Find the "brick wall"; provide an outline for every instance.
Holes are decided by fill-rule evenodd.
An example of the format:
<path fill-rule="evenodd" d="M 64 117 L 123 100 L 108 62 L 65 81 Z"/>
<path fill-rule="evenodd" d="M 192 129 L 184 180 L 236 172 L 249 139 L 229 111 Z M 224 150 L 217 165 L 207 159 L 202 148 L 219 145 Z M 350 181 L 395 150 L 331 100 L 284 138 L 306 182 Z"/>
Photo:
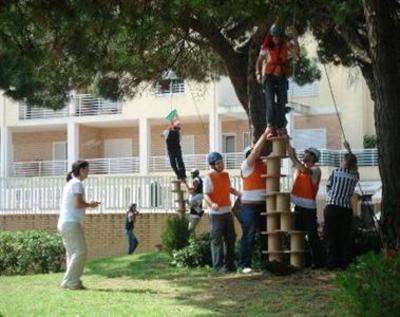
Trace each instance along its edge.
<path fill-rule="evenodd" d="M 123 255 L 127 252 L 127 243 L 124 230 L 125 218 L 125 214 L 102 214 L 96 215 L 90 214 L 85 217 L 84 225 L 85 235 L 87 240 L 89 253 L 89 259 L 93 259 Z M 138 252 L 158 250 L 159 245 L 161 245 L 161 235 L 167 219 L 172 216 L 171 214 L 159 213 L 146 214 L 142 213 L 138 219 L 134 231 L 139 241 Z M 21 231 L 34 229 L 43 230 L 50 232 L 56 232 L 56 228 L 58 219 L 58 215 L 2 215 L 0 218 L 0 231 Z M 208 216 L 203 216 L 198 228 L 198 232 L 206 232 L 208 224 Z M 238 239 L 242 235 L 237 221 L 235 224 Z"/>

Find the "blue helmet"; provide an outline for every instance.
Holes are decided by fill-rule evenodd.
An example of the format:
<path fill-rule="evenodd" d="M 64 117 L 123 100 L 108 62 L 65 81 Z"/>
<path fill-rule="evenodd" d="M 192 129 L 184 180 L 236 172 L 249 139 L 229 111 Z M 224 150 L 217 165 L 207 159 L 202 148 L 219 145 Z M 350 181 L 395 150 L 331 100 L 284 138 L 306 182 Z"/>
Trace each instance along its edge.
<path fill-rule="evenodd" d="M 218 152 L 212 152 L 207 155 L 207 160 L 209 165 L 214 165 L 216 161 L 221 160 L 223 159 L 222 155 Z"/>
<path fill-rule="evenodd" d="M 273 24 L 270 29 L 270 33 L 273 37 L 277 37 L 279 38 L 284 37 L 284 33 L 285 33 L 283 28 L 278 25 L 274 24 Z"/>

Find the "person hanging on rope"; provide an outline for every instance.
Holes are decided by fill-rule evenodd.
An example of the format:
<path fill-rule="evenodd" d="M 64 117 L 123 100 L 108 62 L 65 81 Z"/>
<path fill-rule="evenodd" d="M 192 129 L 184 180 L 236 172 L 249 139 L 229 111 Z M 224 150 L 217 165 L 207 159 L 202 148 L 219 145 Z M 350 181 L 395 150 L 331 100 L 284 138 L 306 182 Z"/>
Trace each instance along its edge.
<path fill-rule="evenodd" d="M 304 151 L 303 162 L 300 162 L 296 155 L 296 151 L 291 145 L 287 138 L 287 143 L 288 155 L 292 162 L 295 169 L 293 180 L 293 186 L 291 194 L 291 200 L 295 207 L 296 216 L 295 217 L 295 224 L 296 230 L 306 231 L 307 236 L 307 240 L 310 246 L 313 268 L 321 268 L 324 264 L 324 252 L 318 233 L 317 213 L 316 196 L 318 191 L 321 178 L 321 169 L 315 165 L 320 160 L 320 151 L 315 148 L 310 147 Z"/>
<path fill-rule="evenodd" d="M 294 39 L 290 43 L 285 37 L 285 33 L 283 28 L 277 24 L 273 24 L 265 37 L 261 46 L 260 52 L 256 64 L 256 78 L 258 83 L 262 84 L 267 117 L 267 127 L 269 128 L 268 137 L 287 134 L 286 127 L 287 122 L 286 117 L 286 105 L 288 101 L 288 85 L 289 63 L 289 58 L 298 58 L 300 52 L 299 45 L 297 41 L 297 33 L 294 29 Z"/>
<path fill-rule="evenodd" d="M 351 151 L 349 144 L 346 140 L 344 144 L 348 152 L 344 156 L 340 168 L 333 170 L 327 182 L 327 204 L 324 211 L 324 236 L 326 240 L 327 250 L 327 268 L 331 269 L 346 268 L 351 259 L 351 255 L 352 239 L 351 234 L 353 219 L 353 213 L 351 201 L 356 186 L 359 181 L 359 176 L 356 157 Z"/>
<path fill-rule="evenodd" d="M 260 235 L 261 231 L 266 231 L 266 216 L 260 215 L 266 212 L 265 194 L 266 192 L 266 182 L 262 175 L 267 174 L 266 165 L 262 162 L 261 157 L 262 152 L 267 140 L 267 129 L 260 137 L 253 148 L 247 148 L 245 151 L 245 159 L 241 166 L 241 175 L 243 183 L 243 190 L 241 196 L 242 210 L 240 214 L 240 221 L 242 229 L 242 237 L 240 243 L 240 266 L 243 273 L 252 273 L 252 259 L 255 244 L 256 234 Z M 260 253 L 267 250 L 267 246 L 266 239 L 259 236 L 261 244 L 261 248 Z M 261 258 L 265 259 L 262 254 Z"/>
<path fill-rule="evenodd" d="M 165 138 L 170 164 L 178 179 L 182 181 L 182 182 L 186 182 L 186 171 L 182 156 L 182 152 L 180 143 L 181 137 L 180 133 L 181 127 L 180 121 L 177 117 L 176 110 L 175 111 L 175 115 L 170 124 L 169 128 L 165 130 L 162 134 Z"/>
<path fill-rule="evenodd" d="M 207 160 L 212 170 L 204 179 L 204 198 L 206 203 L 209 208 L 209 227 L 211 243 L 211 252 L 213 268 L 220 272 L 234 271 L 234 257 L 235 234 L 233 218 L 231 210 L 231 206 L 230 194 L 240 197 L 240 193 L 232 187 L 228 172 L 224 172 L 224 164 L 222 155 L 217 152 L 212 152 L 207 155 Z"/>
<path fill-rule="evenodd" d="M 194 233 L 195 229 L 199 222 L 204 212 L 202 204 L 203 198 L 203 182 L 198 169 L 196 168 L 191 170 L 192 186 L 187 188 L 191 195 L 189 201 L 190 211 L 189 226 L 189 230 Z"/>

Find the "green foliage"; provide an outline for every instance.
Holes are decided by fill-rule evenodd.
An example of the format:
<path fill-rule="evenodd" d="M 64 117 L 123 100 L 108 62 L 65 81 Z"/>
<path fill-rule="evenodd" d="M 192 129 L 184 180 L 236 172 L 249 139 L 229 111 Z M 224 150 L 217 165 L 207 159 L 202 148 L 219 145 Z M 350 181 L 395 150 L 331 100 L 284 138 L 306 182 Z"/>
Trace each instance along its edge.
<path fill-rule="evenodd" d="M 209 234 L 204 234 L 203 236 L 197 237 L 193 235 L 189 238 L 189 244 L 182 249 L 173 252 L 173 259 L 172 264 L 178 267 L 198 267 L 211 266 L 212 264 L 210 245 L 210 239 Z"/>
<path fill-rule="evenodd" d="M 380 316 L 384 317 L 388 316 L 397 316 L 400 310 L 400 259 L 399 255 L 394 261 L 387 260 L 382 254 L 369 253 L 359 258 L 355 264 L 346 271 L 338 274 L 336 278 L 336 282 L 338 289 L 335 295 L 336 299 L 335 303 L 340 307 L 344 306 L 349 311 L 351 316 L 374 317 Z"/>
<path fill-rule="evenodd" d="M 377 142 L 376 135 L 364 135 L 363 140 L 363 144 L 364 148 L 376 148 Z"/>
<path fill-rule="evenodd" d="M 302 47 L 301 52 L 299 58 L 294 66 L 293 78 L 296 83 L 301 86 L 305 85 L 311 81 L 318 80 L 321 78 L 321 73 L 318 67 L 316 59 L 311 59 L 307 57 L 306 52 L 304 47 Z"/>
<path fill-rule="evenodd" d="M 175 215 L 177 216 L 170 217 L 167 221 L 166 225 L 162 234 L 163 247 L 166 252 L 172 257 L 174 251 L 182 249 L 188 245 L 189 241 L 190 232 L 188 228 L 188 221 L 184 215 Z"/>
<path fill-rule="evenodd" d="M 13 232 L 0 232 L 0 274 L 10 275 L 17 274 L 45 273 L 61 271 L 64 260 L 65 251 L 61 239 L 58 235 L 48 233 L 44 231 L 33 231 Z"/>

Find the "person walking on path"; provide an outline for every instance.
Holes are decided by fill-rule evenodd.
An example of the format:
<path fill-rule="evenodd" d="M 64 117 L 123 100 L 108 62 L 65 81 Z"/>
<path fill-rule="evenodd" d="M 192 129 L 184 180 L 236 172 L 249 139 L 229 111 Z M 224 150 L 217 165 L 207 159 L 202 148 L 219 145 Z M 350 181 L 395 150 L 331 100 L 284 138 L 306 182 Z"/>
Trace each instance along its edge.
<path fill-rule="evenodd" d="M 61 210 L 57 227 L 62 239 L 66 252 L 66 271 L 60 286 L 66 289 L 84 289 L 81 278 L 86 260 L 87 252 L 87 245 L 83 229 L 81 224 L 84 217 L 86 208 L 95 208 L 99 206 L 100 202 L 93 201 L 89 203 L 85 201 L 85 191 L 82 182 L 88 177 L 89 171 L 89 164 L 87 161 L 79 160 L 72 164 L 72 171 L 67 174 L 67 182 L 64 187 L 61 204 Z"/>
<path fill-rule="evenodd" d="M 139 214 L 136 203 L 133 203 L 128 210 L 126 214 L 125 229 L 128 241 L 128 254 L 133 254 L 138 245 L 138 241 L 134 233 L 134 227 L 136 220 L 136 218 Z"/>

